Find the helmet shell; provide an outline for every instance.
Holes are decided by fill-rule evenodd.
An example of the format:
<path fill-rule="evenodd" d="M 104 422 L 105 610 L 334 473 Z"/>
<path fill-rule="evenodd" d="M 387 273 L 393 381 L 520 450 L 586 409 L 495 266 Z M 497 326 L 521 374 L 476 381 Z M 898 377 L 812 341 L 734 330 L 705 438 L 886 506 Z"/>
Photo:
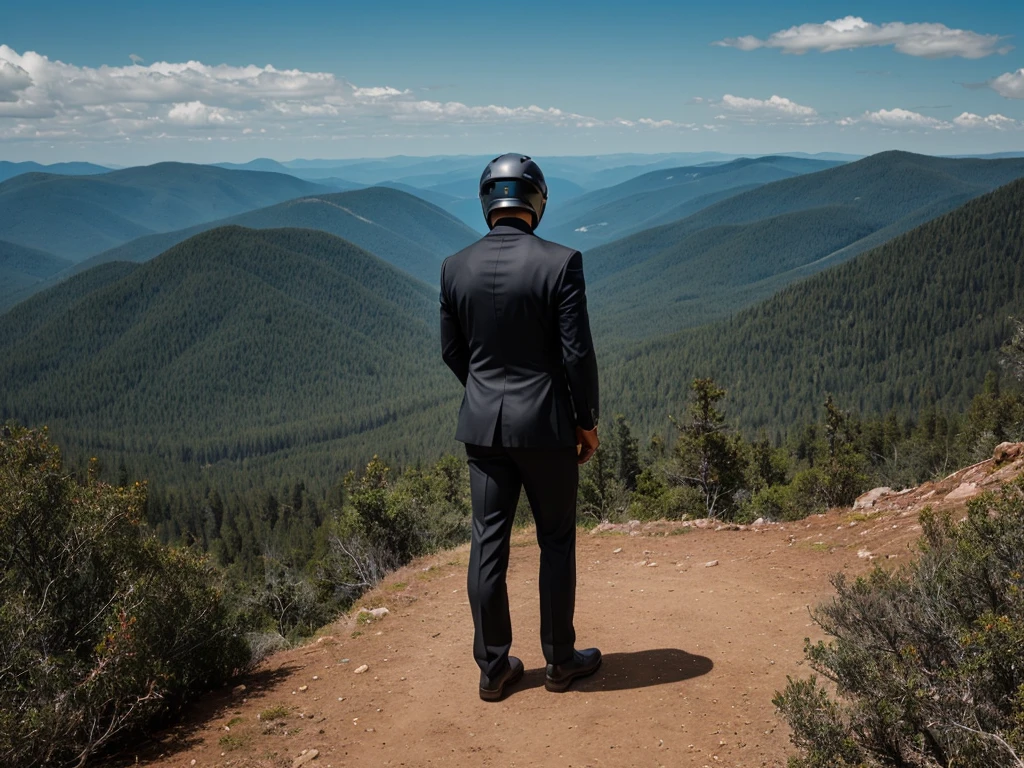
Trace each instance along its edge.
<path fill-rule="evenodd" d="M 490 225 L 490 213 L 503 208 L 520 208 L 530 211 L 533 215 L 533 228 L 539 224 L 544 212 L 548 196 L 548 189 L 543 173 L 537 163 L 528 156 L 512 153 L 508 153 L 495 158 L 485 168 L 480 178 L 479 193 L 484 218 Z"/>

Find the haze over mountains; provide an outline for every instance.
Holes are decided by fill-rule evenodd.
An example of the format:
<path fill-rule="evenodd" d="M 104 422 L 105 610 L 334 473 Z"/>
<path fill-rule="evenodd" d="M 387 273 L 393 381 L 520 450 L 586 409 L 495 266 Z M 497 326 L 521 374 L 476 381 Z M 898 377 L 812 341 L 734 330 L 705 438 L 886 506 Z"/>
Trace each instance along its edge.
<path fill-rule="evenodd" d="M 104 252 L 82 263 L 80 269 L 111 261 L 144 262 L 200 232 L 228 225 L 236 225 L 260 229 L 289 227 L 315 229 L 336 235 L 372 252 L 379 257 L 423 281 L 433 284 L 437 281 L 443 258 L 473 242 L 479 235 L 445 212 L 415 196 L 385 187 L 372 187 L 349 192 L 303 197 L 190 228 L 141 238 Z"/>
<path fill-rule="evenodd" d="M 759 158 L 743 158 L 720 164 L 670 168 L 645 173 L 620 184 L 588 193 L 565 202 L 557 196 L 553 197 L 552 211 L 537 232 L 545 237 L 584 250 L 612 241 L 636 232 L 683 218 L 722 199 L 767 183 L 841 165 L 836 161 L 768 156 Z"/>
<path fill-rule="evenodd" d="M 131 168 L 97 175 L 73 176 L 38 173 L 23 174 L 0 183 L 0 239 L 77 261 L 138 237 L 182 228 L 303 196 L 332 190 L 288 175 L 257 172 L 234 172 L 213 167 L 178 163 L 161 163 L 151 166 Z"/>
<path fill-rule="evenodd" d="M 20 162 L 0 161 L 0 182 L 22 174 L 36 172 L 63 175 L 89 175 L 105 173 L 112 169 L 88 162 L 75 162 L 57 163 L 46 165 L 29 161 Z"/>

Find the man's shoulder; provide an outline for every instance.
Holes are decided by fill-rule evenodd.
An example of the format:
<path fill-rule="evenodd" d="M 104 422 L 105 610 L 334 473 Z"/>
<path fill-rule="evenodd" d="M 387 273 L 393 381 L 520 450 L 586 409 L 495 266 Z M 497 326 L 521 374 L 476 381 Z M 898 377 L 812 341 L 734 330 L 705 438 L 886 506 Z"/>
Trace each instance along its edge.
<path fill-rule="evenodd" d="M 552 241 L 547 240 L 534 234 L 531 238 L 543 249 L 549 254 L 555 256 L 561 256 L 563 260 L 567 260 L 572 256 L 578 252 L 578 250 Z"/>

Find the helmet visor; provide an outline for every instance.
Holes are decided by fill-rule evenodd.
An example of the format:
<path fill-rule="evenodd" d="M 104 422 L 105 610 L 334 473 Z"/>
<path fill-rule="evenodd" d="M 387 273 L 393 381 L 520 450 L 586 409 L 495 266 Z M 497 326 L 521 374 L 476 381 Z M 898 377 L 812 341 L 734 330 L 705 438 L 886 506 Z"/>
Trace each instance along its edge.
<path fill-rule="evenodd" d="M 482 189 L 480 197 L 489 201 L 495 201 L 504 199 L 525 200 L 538 193 L 531 184 L 515 180 L 497 180 L 487 182 Z"/>

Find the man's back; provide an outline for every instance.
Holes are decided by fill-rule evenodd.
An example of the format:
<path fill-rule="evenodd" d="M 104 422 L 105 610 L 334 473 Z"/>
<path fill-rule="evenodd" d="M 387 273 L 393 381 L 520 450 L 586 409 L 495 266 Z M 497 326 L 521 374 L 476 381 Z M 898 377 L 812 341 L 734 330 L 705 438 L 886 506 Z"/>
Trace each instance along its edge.
<path fill-rule="evenodd" d="M 456 439 L 476 445 L 492 445 L 496 434 L 500 434 L 500 445 L 545 448 L 576 445 L 576 426 L 592 429 L 597 409 L 597 368 L 589 329 L 581 255 L 577 251 L 537 238 L 523 222 L 505 218 L 478 242 L 447 259 L 442 267 L 441 284 L 442 340 L 444 357 L 466 387 Z"/>

